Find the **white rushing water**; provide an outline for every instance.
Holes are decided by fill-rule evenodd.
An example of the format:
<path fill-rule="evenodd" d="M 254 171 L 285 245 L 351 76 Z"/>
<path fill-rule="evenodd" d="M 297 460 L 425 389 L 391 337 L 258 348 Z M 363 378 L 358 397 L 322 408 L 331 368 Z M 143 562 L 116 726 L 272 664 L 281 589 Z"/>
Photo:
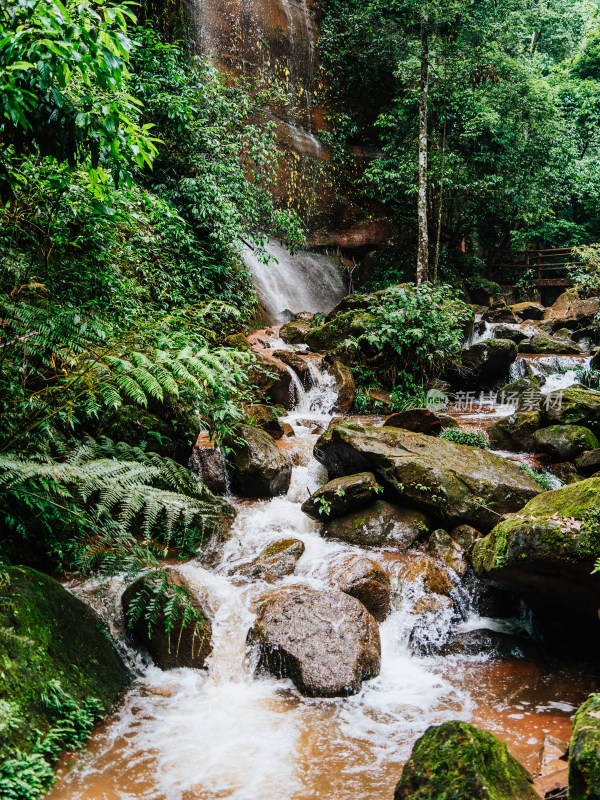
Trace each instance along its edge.
<path fill-rule="evenodd" d="M 245 248 L 244 260 L 251 271 L 259 298 L 267 314 L 269 324 L 281 324 L 290 318 L 286 312 L 298 313 L 304 311 L 315 313 L 327 313 L 347 294 L 347 278 L 339 259 L 315 252 L 301 251 L 293 255 L 278 243 L 271 239 L 265 250 L 273 259 L 265 264 L 264 259 L 258 252 Z"/>

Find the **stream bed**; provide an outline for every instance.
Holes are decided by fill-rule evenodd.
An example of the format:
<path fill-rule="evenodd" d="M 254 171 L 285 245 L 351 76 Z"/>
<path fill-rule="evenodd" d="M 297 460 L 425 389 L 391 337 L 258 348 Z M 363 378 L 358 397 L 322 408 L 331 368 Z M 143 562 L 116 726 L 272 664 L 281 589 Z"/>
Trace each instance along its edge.
<path fill-rule="evenodd" d="M 474 609 L 473 598 L 453 573 L 459 612 L 420 616 L 415 607 L 425 594 L 421 582 L 406 580 L 391 551 L 372 549 L 367 554 L 385 568 L 392 581 L 392 611 L 380 627 L 382 643 L 381 675 L 364 683 L 360 693 L 350 698 L 312 699 L 301 696 L 290 682 L 254 673 L 255 655 L 246 649 L 246 635 L 254 620 L 254 603 L 272 584 L 245 581 L 235 574 L 237 567 L 257 555 L 267 544 L 282 538 L 300 538 L 306 547 L 294 573 L 275 584 L 328 588 L 326 567 L 338 554 L 365 550 L 320 536 L 320 525 L 301 512 L 300 503 L 327 478 L 311 454 L 320 429 L 326 428 L 333 414 L 335 392 L 326 372 L 307 393 L 298 389 L 297 408 L 284 419 L 294 427 L 295 436 L 280 440 L 295 464 L 288 496 L 265 500 L 233 500 L 239 516 L 216 565 L 207 570 L 198 559 L 177 567 L 212 616 L 213 650 L 207 671 L 184 669 L 162 672 L 132 649 L 119 626 L 119 599 L 123 586 L 119 578 L 107 583 L 102 593 L 94 582 L 71 587 L 103 615 L 138 676 L 119 706 L 93 736 L 85 753 L 63 759 L 58 769 L 59 781 L 49 796 L 52 800 L 303 800 L 334 797 L 338 800 L 389 800 L 414 743 L 428 726 L 452 719 L 469 720 L 505 740 L 514 756 L 535 774 L 544 735 L 569 739 L 572 713 L 596 686 L 595 674 L 583 665 L 540 659 L 431 655 L 414 646 L 416 629 L 422 641 L 440 642 L 452 632 L 484 629 L 533 633 L 526 613 L 511 619 L 480 618 Z M 462 426 L 484 429 L 496 416 L 493 411 L 459 415 Z"/>

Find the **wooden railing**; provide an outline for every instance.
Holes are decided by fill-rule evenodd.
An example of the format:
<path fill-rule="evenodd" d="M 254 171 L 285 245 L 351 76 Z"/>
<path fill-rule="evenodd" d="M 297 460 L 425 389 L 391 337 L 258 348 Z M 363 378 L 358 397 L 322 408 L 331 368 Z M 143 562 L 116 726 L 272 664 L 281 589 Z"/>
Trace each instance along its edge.
<path fill-rule="evenodd" d="M 497 251 L 491 260 L 489 268 L 490 278 L 503 285 L 515 284 L 520 278 L 525 278 L 529 272 L 533 284 L 540 287 L 549 286 L 567 287 L 574 285 L 569 273 L 569 268 L 581 266 L 582 262 L 575 259 L 573 253 L 573 248 L 556 248 L 550 249 L 515 251 Z"/>

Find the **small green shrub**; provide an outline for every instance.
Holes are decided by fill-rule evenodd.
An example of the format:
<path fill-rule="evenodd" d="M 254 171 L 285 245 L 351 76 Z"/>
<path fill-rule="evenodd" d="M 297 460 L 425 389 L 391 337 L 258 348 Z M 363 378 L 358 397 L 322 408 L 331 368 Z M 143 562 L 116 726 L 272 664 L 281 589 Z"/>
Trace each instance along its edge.
<path fill-rule="evenodd" d="M 488 437 L 483 433 L 468 431 L 457 428 L 450 428 L 442 433 L 440 438 L 454 443 L 476 447 L 483 449 L 487 449 L 489 444 Z"/>
<path fill-rule="evenodd" d="M 555 484 L 556 478 L 547 471 L 545 470 L 536 470 L 525 464 L 521 464 L 520 468 L 544 490 L 549 491 L 555 488 Z"/>

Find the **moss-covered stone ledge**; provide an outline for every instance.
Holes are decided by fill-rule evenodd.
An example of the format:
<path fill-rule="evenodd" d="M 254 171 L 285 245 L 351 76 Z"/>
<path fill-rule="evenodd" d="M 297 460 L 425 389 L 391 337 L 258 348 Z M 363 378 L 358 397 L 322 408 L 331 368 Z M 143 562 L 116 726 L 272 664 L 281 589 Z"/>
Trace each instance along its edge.
<path fill-rule="evenodd" d="M 96 614 L 92 610 L 55 580 L 30 568 L 0 566 L 0 675 L 0 759 L 4 759 L 17 749 L 23 752 L 31 751 L 38 732 L 46 733 L 52 724 L 42 695 L 52 681 L 58 681 L 64 691 L 79 703 L 91 697 L 97 697 L 106 713 L 129 683 L 130 675 Z"/>
<path fill-rule="evenodd" d="M 532 499 L 518 514 L 496 526 L 487 537 L 475 543 L 472 554 L 472 563 L 477 574 L 517 593 L 531 601 L 540 601 L 547 607 L 575 610 L 583 614 L 587 621 L 597 623 L 600 606 L 600 575 L 592 574 L 595 561 L 600 555 L 600 505 L 600 478 L 592 478 L 557 490 L 543 493 Z"/>

